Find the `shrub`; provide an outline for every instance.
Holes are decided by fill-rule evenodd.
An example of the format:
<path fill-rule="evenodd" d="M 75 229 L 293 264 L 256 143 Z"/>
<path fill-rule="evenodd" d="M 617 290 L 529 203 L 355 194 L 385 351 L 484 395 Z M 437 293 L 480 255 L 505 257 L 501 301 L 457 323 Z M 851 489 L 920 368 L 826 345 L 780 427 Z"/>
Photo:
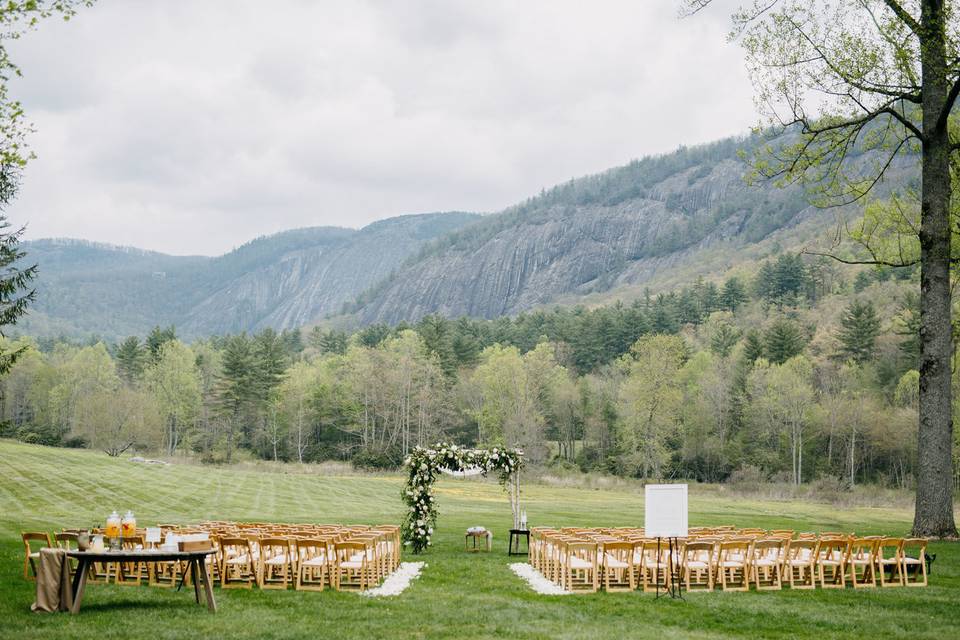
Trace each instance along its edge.
<path fill-rule="evenodd" d="M 370 470 L 395 470 L 399 468 L 402 462 L 402 457 L 398 451 L 384 448 L 366 448 L 358 451 L 353 457 L 351 461 L 355 469 Z"/>

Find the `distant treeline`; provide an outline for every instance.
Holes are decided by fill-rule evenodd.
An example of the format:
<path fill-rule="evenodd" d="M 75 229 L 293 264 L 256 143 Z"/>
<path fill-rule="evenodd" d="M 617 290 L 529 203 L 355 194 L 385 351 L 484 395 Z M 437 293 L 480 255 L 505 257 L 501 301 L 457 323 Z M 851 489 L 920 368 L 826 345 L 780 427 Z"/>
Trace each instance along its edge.
<path fill-rule="evenodd" d="M 470 444 L 521 446 L 533 462 L 649 478 L 689 478 L 706 481 L 777 478 L 799 483 L 826 476 L 848 483 L 872 481 L 901 486 L 911 484 L 916 452 L 917 345 L 916 280 L 911 270 L 862 270 L 850 281 L 834 262 L 785 254 L 765 261 L 753 277 L 697 282 L 676 291 L 596 308 L 558 308 L 491 320 L 429 316 L 414 324 L 368 326 L 352 333 L 328 329 L 231 335 L 183 344 L 172 326 L 114 344 L 37 340 L 2 384 L 3 435 L 46 444 L 95 447 L 116 455 L 131 448 L 171 455 L 187 451 L 208 462 L 231 462 L 242 456 L 291 461 L 351 460 L 361 467 L 395 468 L 411 447 L 444 439 Z M 878 308 L 872 301 L 879 291 L 896 302 Z"/>

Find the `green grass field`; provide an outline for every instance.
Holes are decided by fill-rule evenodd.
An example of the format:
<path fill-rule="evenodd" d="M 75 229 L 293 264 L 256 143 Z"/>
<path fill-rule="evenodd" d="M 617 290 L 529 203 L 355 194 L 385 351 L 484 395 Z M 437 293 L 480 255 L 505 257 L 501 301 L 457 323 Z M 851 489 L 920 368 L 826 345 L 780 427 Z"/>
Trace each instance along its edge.
<path fill-rule="evenodd" d="M 323 593 L 216 591 L 220 610 L 215 616 L 194 604 L 191 591 L 93 585 L 88 588 L 80 616 L 30 613 L 34 585 L 23 580 L 21 530 L 84 526 L 103 521 L 108 511 L 134 509 L 140 524 L 218 519 L 361 523 L 400 523 L 402 513 L 400 476 L 326 476 L 289 469 L 288 473 L 209 468 L 189 465 L 145 466 L 91 452 L 56 449 L 0 441 L 0 638 L 253 638 L 574 638 L 871 638 L 960 638 L 960 545 L 941 542 L 930 547 L 937 555 L 929 588 L 911 589 L 685 594 L 685 601 L 656 600 L 649 593 L 599 594 L 553 597 L 536 595 L 509 570 L 505 551 L 510 512 L 506 497 L 494 481 L 443 479 L 437 486 L 440 514 L 434 548 L 420 558 L 428 563 L 421 577 L 400 597 L 373 599 L 329 591 Z M 747 526 L 907 534 L 912 514 L 899 509 L 867 508 L 844 509 L 820 504 L 747 500 L 700 494 L 691 486 L 690 525 L 732 524 Z M 535 486 L 525 486 L 524 500 L 532 525 L 642 525 L 643 501 L 638 489 L 592 490 Z M 461 533 L 474 523 L 489 527 L 496 533 L 492 554 L 466 554 Z"/>

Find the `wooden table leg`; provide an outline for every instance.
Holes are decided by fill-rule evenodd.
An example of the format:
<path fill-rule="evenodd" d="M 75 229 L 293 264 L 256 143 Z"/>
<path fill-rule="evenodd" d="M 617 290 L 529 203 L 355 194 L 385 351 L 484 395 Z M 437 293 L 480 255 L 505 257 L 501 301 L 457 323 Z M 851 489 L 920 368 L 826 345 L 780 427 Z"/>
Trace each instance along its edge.
<path fill-rule="evenodd" d="M 77 574 L 75 577 L 74 599 L 71 609 L 71 614 L 78 614 L 80 609 L 82 599 L 87 579 L 87 561 L 81 557 L 78 563 Z"/>
<path fill-rule="evenodd" d="M 200 602 L 200 586 L 199 582 L 201 578 L 200 577 L 199 567 L 200 561 L 194 558 L 190 563 L 190 571 L 195 593 L 195 600 L 198 605 Z"/>
<path fill-rule="evenodd" d="M 206 565 L 205 558 L 198 561 L 199 573 L 203 581 L 203 585 L 206 597 L 209 612 L 216 613 L 216 605 L 213 592 L 211 578 L 207 570 Z"/>

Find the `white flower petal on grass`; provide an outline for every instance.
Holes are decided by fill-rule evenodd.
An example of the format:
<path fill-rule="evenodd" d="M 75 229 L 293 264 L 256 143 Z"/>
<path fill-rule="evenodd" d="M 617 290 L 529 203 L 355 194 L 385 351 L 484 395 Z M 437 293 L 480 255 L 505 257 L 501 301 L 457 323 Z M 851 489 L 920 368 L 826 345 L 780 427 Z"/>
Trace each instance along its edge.
<path fill-rule="evenodd" d="M 360 593 L 366 597 L 384 597 L 400 595 L 410 584 L 413 579 L 419 577 L 421 570 L 427 565 L 423 562 L 404 562 L 382 582 L 380 586 Z"/>
<path fill-rule="evenodd" d="M 529 586 L 537 593 L 544 595 L 570 595 L 571 592 L 565 590 L 548 579 L 530 565 L 526 563 L 514 563 L 509 565 L 512 571 L 519 577 L 528 583 Z"/>

